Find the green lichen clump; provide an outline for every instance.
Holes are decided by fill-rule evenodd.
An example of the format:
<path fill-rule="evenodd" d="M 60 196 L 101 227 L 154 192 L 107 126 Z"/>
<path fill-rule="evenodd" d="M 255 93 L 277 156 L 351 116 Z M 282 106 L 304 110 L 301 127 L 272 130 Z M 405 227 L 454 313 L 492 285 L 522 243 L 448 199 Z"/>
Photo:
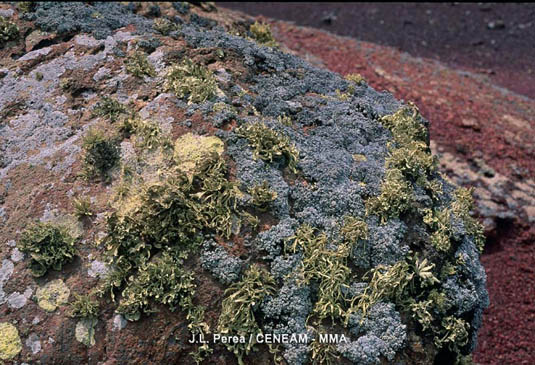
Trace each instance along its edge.
<path fill-rule="evenodd" d="M 19 29 L 17 25 L 12 22 L 8 21 L 5 17 L 0 16 L 0 46 L 2 46 L 7 42 L 11 40 L 13 40 L 17 38 L 19 34 Z"/>
<path fill-rule="evenodd" d="M 117 129 L 126 137 L 134 136 L 134 143 L 138 148 L 152 150 L 158 147 L 169 148 L 171 147 L 171 142 L 162 131 L 158 123 L 149 120 L 145 120 L 136 115 L 133 115 L 128 118 L 123 120 Z"/>
<path fill-rule="evenodd" d="M 274 38 L 269 24 L 263 22 L 261 23 L 257 21 L 251 25 L 249 29 L 253 39 L 260 44 L 266 46 L 271 47 L 275 47 L 279 45 Z"/>
<path fill-rule="evenodd" d="M 461 358 L 461 348 L 468 343 L 470 324 L 463 319 L 452 316 L 449 310 L 452 306 L 444 292 L 440 290 L 440 282 L 437 276 L 442 279 L 457 272 L 457 265 L 463 265 L 462 255 L 454 265 L 447 259 L 452 249 L 459 244 L 455 240 L 456 227 L 454 222 L 462 222 L 467 234 L 472 237 L 477 248 L 482 251 L 484 239 L 481 225 L 469 214 L 473 204 L 470 190 L 462 188 L 455 190 L 454 199 L 448 204 L 444 204 L 442 186 L 436 175 L 436 160 L 431 154 L 427 144 L 427 132 L 417 108 L 413 104 L 402 108 L 392 115 L 381 118 L 381 123 L 392 132 L 393 142 L 388 143 L 389 153 L 385 162 L 385 175 L 379 196 L 369 198 L 366 203 L 367 214 L 377 214 L 383 224 L 388 220 L 409 213 L 419 218 L 430 229 L 429 244 L 435 250 L 434 259 L 436 263 L 430 261 L 426 258 L 420 259 L 418 254 L 409 254 L 406 259 L 390 266 L 378 265 L 367 274 L 370 283 L 358 297 L 355 308 L 365 315 L 371 307 L 380 300 L 387 299 L 395 303 L 419 323 L 423 332 L 434 339 L 435 346 L 440 349 L 447 345 L 449 350 Z M 419 186 L 424 189 L 434 202 L 438 202 L 437 206 L 415 204 L 414 186 Z"/>
<path fill-rule="evenodd" d="M 112 123 L 118 120 L 121 115 L 127 113 L 127 108 L 116 100 L 110 97 L 103 96 L 101 99 L 93 109 L 93 115 L 103 117 L 107 119 Z"/>
<path fill-rule="evenodd" d="M 291 143 L 289 138 L 281 133 L 270 128 L 264 123 L 258 122 L 240 126 L 234 130 L 237 135 L 248 139 L 249 144 L 253 149 L 254 158 L 258 158 L 270 163 L 284 158 L 286 163 L 291 171 L 297 172 L 297 164 L 299 157 L 299 153 L 296 147 Z"/>
<path fill-rule="evenodd" d="M 180 30 L 180 26 L 178 24 L 174 23 L 169 20 L 165 18 L 159 18 L 154 20 L 153 28 L 161 34 L 166 36 L 170 34 L 171 32 Z"/>
<path fill-rule="evenodd" d="M 245 343 L 234 343 L 226 344 L 227 349 L 236 355 L 240 365 L 244 364 L 243 360 L 243 356 L 248 354 L 256 343 L 255 340 L 256 335 L 263 333 L 255 317 L 254 313 L 265 296 L 273 294 L 276 292 L 275 281 L 269 273 L 257 265 L 253 265 L 244 273 L 241 282 L 232 284 L 225 292 L 225 298 L 222 303 L 222 307 L 217 328 L 218 333 L 239 336 L 244 336 L 246 339 Z M 253 335 L 253 341 L 248 341 L 250 335 Z"/>
<path fill-rule="evenodd" d="M 102 132 L 92 129 L 83 137 L 82 146 L 84 152 L 83 159 L 83 163 L 84 173 L 87 178 L 92 178 L 99 177 L 105 180 L 109 180 L 108 172 L 114 167 L 116 166 L 120 159 L 120 151 L 114 138 L 105 136 Z"/>
<path fill-rule="evenodd" d="M 251 196 L 253 205 L 260 211 L 266 211 L 271 203 L 277 198 L 277 193 L 269 188 L 269 184 L 265 181 L 260 185 L 255 185 L 249 189 L 249 193 Z"/>
<path fill-rule="evenodd" d="M 74 294 L 75 300 L 70 304 L 71 308 L 70 316 L 74 318 L 97 318 L 99 314 L 100 308 L 98 301 L 91 299 L 91 295 L 84 295 Z"/>
<path fill-rule="evenodd" d="M 186 59 L 180 64 L 171 66 L 166 76 L 166 80 L 164 87 L 167 91 L 171 91 L 180 98 L 187 98 L 189 103 L 200 103 L 215 97 L 217 90 L 217 82 L 212 72 L 202 65 L 196 64 L 190 59 Z"/>
<path fill-rule="evenodd" d="M 30 268 L 34 276 L 39 277 L 44 275 L 49 269 L 61 270 L 64 265 L 73 259 L 76 253 L 75 244 L 75 238 L 73 238 L 65 227 L 56 224 L 39 222 L 32 225 L 22 233 L 18 246 L 21 252 L 28 254 L 31 258 Z"/>
<path fill-rule="evenodd" d="M 126 59 L 125 63 L 126 71 L 131 74 L 139 78 L 143 78 L 144 76 L 148 76 L 152 77 L 156 76 L 156 72 L 153 65 L 149 61 L 146 54 L 140 51 L 136 51 Z"/>
<path fill-rule="evenodd" d="M 36 292 L 36 296 L 38 305 L 43 309 L 48 312 L 52 312 L 56 310 L 60 305 L 67 303 L 70 295 L 70 290 L 64 282 L 60 279 L 56 279 L 49 282 L 42 287 L 38 288 Z"/>
<path fill-rule="evenodd" d="M 412 189 L 409 182 L 408 183 L 399 169 L 392 169 L 386 171 L 384 180 L 381 186 L 381 193 L 379 196 L 370 198 L 366 203 L 366 210 L 368 214 L 376 214 L 380 216 L 382 222 L 386 222 L 386 219 L 398 217 L 404 212 L 410 209 L 413 205 L 413 198 Z"/>
<path fill-rule="evenodd" d="M 351 252 L 352 245 L 348 242 L 340 242 L 336 248 L 328 248 L 329 238 L 323 233 L 317 234 L 314 228 L 305 224 L 298 229 L 295 236 L 289 238 L 286 247 L 287 252 L 294 253 L 300 251 L 304 254 L 302 271 L 299 275 L 301 284 L 309 284 L 313 280 L 319 282 L 318 293 L 318 298 L 311 314 L 319 321 L 329 317 L 334 321 L 337 318 L 347 319 L 348 314 L 347 310 L 351 305 L 351 299 L 343 294 L 342 288 L 349 288 L 351 271 L 347 264 L 347 260 Z M 353 238 L 364 238 L 363 232 Z"/>

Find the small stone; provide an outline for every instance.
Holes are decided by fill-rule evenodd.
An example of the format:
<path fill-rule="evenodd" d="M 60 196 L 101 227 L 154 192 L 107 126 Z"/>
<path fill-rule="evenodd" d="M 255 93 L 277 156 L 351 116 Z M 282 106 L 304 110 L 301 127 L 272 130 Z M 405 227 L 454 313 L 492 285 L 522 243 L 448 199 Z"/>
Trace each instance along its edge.
<path fill-rule="evenodd" d="M 497 20 L 495 21 L 491 21 L 487 24 L 487 28 L 491 30 L 497 29 L 495 30 L 497 30 L 506 28 L 504 23 L 503 20 Z"/>
<path fill-rule="evenodd" d="M 469 128 L 474 130 L 475 131 L 480 131 L 481 129 L 481 127 L 479 123 L 476 119 L 470 118 L 466 118 L 468 119 L 462 119 L 461 122 L 461 126 L 464 128 Z"/>

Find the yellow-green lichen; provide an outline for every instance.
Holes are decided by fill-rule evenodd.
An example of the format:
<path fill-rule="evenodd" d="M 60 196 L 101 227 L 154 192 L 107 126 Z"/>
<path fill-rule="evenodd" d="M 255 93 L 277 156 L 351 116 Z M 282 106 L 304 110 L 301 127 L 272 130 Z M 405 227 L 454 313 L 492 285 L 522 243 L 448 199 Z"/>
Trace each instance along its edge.
<path fill-rule="evenodd" d="M 156 76 L 156 72 L 153 65 L 149 61 L 146 54 L 140 51 L 137 51 L 131 55 L 126 59 L 125 63 L 126 71 L 131 74 L 139 78 L 146 76 L 152 77 Z"/>
<path fill-rule="evenodd" d="M 0 17 L 0 45 L 2 45 L 8 41 L 13 40 L 17 38 L 19 34 L 19 30 L 18 26 L 14 23 L 9 21 L 5 18 L 1 16 Z"/>
<path fill-rule="evenodd" d="M 270 25 L 266 23 L 262 22 L 255 21 L 250 27 L 250 31 L 254 40 L 258 43 L 262 45 L 270 47 L 275 47 L 279 45 L 275 40 L 271 31 Z"/>
<path fill-rule="evenodd" d="M 17 328 L 11 324 L 6 322 L 2 322 L 4 323 L 0 323 L 0 360 L 9 360 L 13 358 L 20 353 L 22 349 L 22 345 Z"/>
<path fill-rule="evenodd" d="M 43 309 L 48 312 L 52 312 L 56 310 L 60 305 L 67 303 L 70 295 L 70 290 L 64 282 L 60 279 L 56 279 L 37 289 L 36 294 L 38 305 Z"/>
<path fill-rule="evenodd" d="M 224 148 L 224 144 L 222 140 L 214 136 L 200 136 L 187 133 L 176 140 L 174 148 L 174 159 L 180 169 L 191 177 L 194 173 L 199 165 L 202 159 L 215 152 L 219 155 L 222 155 Z"/>
<path fill-rule="evenodd" d="M 235 129 L 235 132 L 238 136 L 247 138 L 251 147 L 253 148 L 253 154 L 254 158 L 259 158 L 270 163 L 280 158 L 284 157 L 289 169 L 294 172 L 297 172 L 297 164 L 299 157 L 299 152 L 295 146 L 290 141 L 289 137 L 268 127 L 265 123 L 259 122 L 241 126 Z"/>
<path fill-rule="evenodd" d="M 171 91 L 180 98 L 187 98 L 189 103 L 201 103 L 215 96 L 218 90 L 216 79 L 211 71 L 202 65 L 196 64 L 190 59 L 186 59 L 180 64 L 171 66 L 166 76 L 164 87 L 167 91 Z"/>
<path fill-rule="evenodd" d="M 256 343 L 254 340 L 257 334 L 261 334 L 262 330 L 257 322 L 253 312 L 258 306 L 266 295 L 270 295 L 275 293 L 275 280 L 267 271 L 254 264 L 245 272 L 240 282 L 232 284 L 225 292 L 226 297 L 223 301 L 217 329 L 219 333 L 232 336 L 244 336 L 247 340 L 252 333 L 253 341 L 245 341 L 245 343 L 232 343 L 226 344 L 227 349 L 235 354 L 240 365 L 244 365 L 243 356 L 248 354 Z"/>
<path fill-rule="evenodd" d="M 95 337 L 94 339 L 95 331 L 95 327 L 98 321 L 96 318 L 83 318 L 77 322 L 75 329 L 75 336 L 76 340 L 90 348 L 92 346 L 95 344 Z"/>

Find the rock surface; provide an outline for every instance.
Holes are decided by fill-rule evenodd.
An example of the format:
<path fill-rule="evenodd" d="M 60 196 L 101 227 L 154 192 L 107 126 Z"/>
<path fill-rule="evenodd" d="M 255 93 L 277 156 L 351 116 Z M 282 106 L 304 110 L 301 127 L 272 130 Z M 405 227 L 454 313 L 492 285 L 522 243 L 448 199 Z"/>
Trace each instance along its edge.
<path fill-rule="evenodd" d="M 49 363 L 190 363 L 202 355 L 205 363 L 272 363 L 274 358 L 293 364 L 310 363 L 312 358 L 368 364 L 398 361 L 417 364 L 466 359 L 475 347 L 483 309 L 488 305 L 485 281 L 468 212 L 449 214 L 462 204 L 454 186 L 443 179 L 434 167 L 418 160 L 393 166 L 396 149 L 415 147 L 423 162 L 431 159 L 425 119 L 392 96 L 318 68 L 276 48 L 258 44 L 262 38 L 251 30 L 251 20 L 203 4 L 198 7 L 183 3 L 125 4 L 43 3 L 23 10 L 5 4 L 21 34 L 34 34 L 34 38 L 9 40 L 0 52 L 5 71 L 0 82 L 0 135 L 2 159 L 0 178 L 2 191 L 0 309 L 5 340 L 0 350 L 3 359 Z M 32 220 L 50 221 L 69 227 L 77 241 L 77 259 L 39 278 L 32 277 L 27 259 L 12 250 Z M 307 341 L 273 345 L 255 344 L 256 353 L 246 345 L 210 344 L 209 349 L 187 343 L 192 329 L 206 336 L 224 331 L 241 334 L 340 334 L 344 339 L 332 344 Z M 120 164 L 95 181 L 88 177 L 86 136 L 96 129 L 120 144 Z M 101 308 L 97 316 L 87 301 L 77 315 L 66 305 L 71 293 L 90 294 L 110 277 L 113 302 L 108 292 L 97 300 Z M 433 244 L 435 214 L 446 211 L 447 248 Z M 407 199 L 392 213 L 387 189 L 392 175 Z M 175 70 L 184 72 L 179 80 L 186 93 L 168 81 Z M 72 197 L 90 197 L 89 211 L 75 204 Z M 126 114 L 120 123 L 101 110 Z M 120 104 L 104 110 L 108 96 Z M 396 123 L 408 123 L 415 132 L 396 127 Z M 101 263 L 110 259 L 111 271 Z M 27 300 L 35 290 L 35 302 Z M 75 213 L 81 224 L 73 223 Z"/>

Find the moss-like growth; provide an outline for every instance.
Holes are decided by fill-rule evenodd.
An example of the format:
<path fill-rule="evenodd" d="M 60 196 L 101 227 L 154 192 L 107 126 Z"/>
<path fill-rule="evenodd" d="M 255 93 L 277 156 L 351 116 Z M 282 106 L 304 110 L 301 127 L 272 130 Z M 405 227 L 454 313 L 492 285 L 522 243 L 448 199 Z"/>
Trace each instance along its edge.
<path fill-rule="evenodd" d="M 76 198 L 73 200 L 73 204 L 75 211 L 75 215 L 80 219 L 87 217 L 90 217 L 94 215 L 91 208 L 91 203 L 89 199 L 85 197 L 79 197 L 81 198 Z"/>
<path fill-rule="evenodd" d="M 270 163 L 284 157 L 289 169 L 294 172 L 297 172 L 297 164 L 299 156 L 299 153 L 295 146 L 291 143 L 289 138 L 281 133 L 270 128 L 265 123 L 257 122 L 238 127 L 234 130 L 237 135 L 248 139 L 250 145 L 253 149 L 254 158 L 259 158 Z"/>
<path fill-rule="evenodd" d="M 425 185 L 428 174 L 429 174 L 437 170 L 437 158 L 431 154 L 429 149 L 425 143 L 420 141 L 413 141 L 408 144 L 398 148 L 391 149 L 388 157 L 387 157 L 385 165 L 387 169 L 399 169 L 404 175 L 406 177 L 415 181 L 421 185 Z"/>
<path fill-rule="evenodd" d="M 366 83 L 365 79 L 364 78 L 361 74 L 355 73 L 351 73 L 344 76 L 345 79 L 358 85 L 361 85 Z"/>
<path fill-rule="evenodd" d="M 258 43 L 262 45 L 270 47 L 275 47 L 279 45 L 274 38 L 269 24 L 262 22 L 255 21 L 255 23 L 251 24 L 250 29 L 249 29 L 253 39 Z"/>
<path fill-rule="evenodd" d="M 180 98 L 187 98 L 189 103 L 200 103 L 215 97 L 217 90 L 217 82 L 212 72 L 204 66 L 196 64 L 190 59 L 185 59 L 181 64 L 172 66 L 167 73 L 166 80 L 164 86 L 167 91 L 171 91 Z"/>
<path fill-rule="evenodd" d="M 97 301 L 91 299 L 91 295 L 81 295 L 74 293 L 75 299 L 70 305 L 71 309 L 70 316 L 74 318 L 97 318 L 100 310 L 99 305 Z"/>
<path fill-rule="evenodd" d="M 0 17 L 0 46 L 2 46 L 7 42 L 11 40 L 13 40 L 17 38 L 19 34 L 19 30 L 18 26 L 14 23 L 9 21 L 5 18 L 1 16 Z"/>
<path fill-rule="evenodd" d="M 442 319 L 442 327 L 439 335 L 434 337 L 434 342 L 437 347 L 440 348 L 446 345 L 453 351 L 458 352 L 459 348 L 467 344 L 468 340 L 468 330 L 470 329 L 470 325 L 462 319 L 453 317 L 454 316 L 449 316 Z"/>
<path fill-rule="evenodd" d="M 446 252 L 450 250 L 451 246 L 450 238 L 452 233 L 451 228 L 451 209 L 446 208 L 441 210 L 434 210 L 428 209 L 424 210 L 425 214 L 423 220 L 432 230 L 430 237 L 431 244 L 439 251 Z"/>
<path fill-rule="evenodd" d="M 136 51 L 126 59 L 125 64 L 127 72 L 139 78 L 146 76 L 152 77 L 156 76 L 156 72 L 153 65 L 149 62 L 146 54 L 140 51 Z"/>
<path fill-rule="evenodd" d="M 174 23 L 169 20 L 165 18 L 159 18 L 154 20 L 153 28 L 161 34 L 165 36 L 169 35 L 171 32 L 180 30 L 180 26 L 178 24 Z"/>
<path fill-rule="evenodd" d="M 96 105 L 93 110 L 93 115 L 103 117 L 107 119 L 112 123 L 118 120 L 121 115 L 127 113 L 127 108 L 116 100 L 110 97 L 104 96 Z"/>
<path fill-rule="evenodd" d="M 216 152 L 220 157 L 224 150 L 224 144 L 222 140 L 214 136 L 199 136 L 188 133 L 176 139 L 174 146 L 174 152 L 173 157 L 178 167 L 190 177 L 196 174 L 199 166 L 202 165 L 202 159 Z"/>
<path fill-rule="evenodd" d="M 388 219 L 398 217 L 403 213 L 411 208 L 413 199 L 412 189 L 409 183 L 408 183 L 399 169 L 391 169 L 386 171 L 385 178 L 381 186 L 381 193 L 379 196 L 368 199 L 366 203 L 366 210 L 367 214 L 376 214 L 380 216 L 383 223 Z"/>
<path fill-rule="evenodd" d="M 272 202 L 277 198 L 277 193 L 269 188 L 269 184 L 265 181 L 260 185 L 256 185 L 248 190 L 250 195 L 251 195 L 253 204 L 258 210 L 262 211 L 266 211 L 269 207 Z"/>
<path fill-rule="evenodd" d="M 76 251 L 74 246 L 75 240 L 69 233 L 65 227 L 49 223 L 38 222 L 32 225 L 22 233 L 18 246 L 21 252 L 28 254 L 31 258 L 30 268 L 34 276 L 38 277 L 43 276 L 49 269 L 61 270 L 64 264 L 71 261 L 75 255 Z"/>
<path fill-rule="evenodd" d="M 20 1 L 22 2 L 17 2 L 17 8 L 18 8 L 20 12 L 25 13 L 33 11 L 36 5 L 34 1 Z"/>
<path fill-rule="evenodd" d="M 253 265 L 244 273 L 241 281 L 230 286 L 225 292 L 226 297 L 223 301 L 217 329 L 219 333 L 228 335 L 245 336 L 246 340 L 245 343 L 234 343 L 226 344 L 227 349 L 236 355 L 240 365 L 244 365 L 243 356 L 248 354 L 256 343 L 254 340 L 257 334 L 261 334 L 262 331 L 255 318 L 254 312 L 266 295 L 270 295 L 275 293 L 275 281 L 270 274 L 256 265 Z M 249 342 L 248 338 L 253 333 L 253 341 Z"/>
<path fill-rule="evenodd" d="M 365 277 L 371 276 L 370 282 L 362 294 L 360 294 L 354 308 L 365 316 L 371 306 L 383 299 L 392 299 L 399 302 L 404 299 L 404 293 L 405 289 L 413 278 L 414 274 L 410 271 L 410 267 L 408 263 L 404 261 L 399 262 L 390 266 L 379 265 L 371 270 Z"/>
<path fill-rule="evenodd" d="M 116 166 L 120 159 L 120 151 L 115 139 L 105 136 L 102 132 L 92 129 L 84 136 L 82 147 L 84 151 L 83 159 L 84 171 L 86 177 L 89 178 L 99 177 L 109 181 L 108 171 L 112 168 Z"/>

